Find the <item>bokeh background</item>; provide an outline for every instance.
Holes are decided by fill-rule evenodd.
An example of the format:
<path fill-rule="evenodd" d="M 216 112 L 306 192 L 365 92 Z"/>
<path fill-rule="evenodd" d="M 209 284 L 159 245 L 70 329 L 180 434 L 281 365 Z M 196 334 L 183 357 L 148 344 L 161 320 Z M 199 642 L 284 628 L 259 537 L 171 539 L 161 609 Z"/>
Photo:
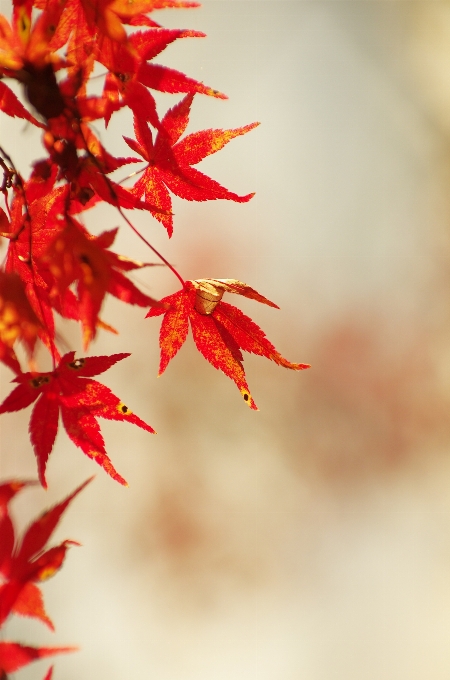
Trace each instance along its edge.
<path fill-rule="evenodd" d="M 55 660 L 55 679 L 215 680 L 449 680 L 450 669 L 450 2 L 440 1 L 204 0 L 202 9 L 162 11 L 156 17 L 164 26 L 193 28 L 209 34 L 206 39 L 179 40 L 158 59 L 230 95 L 227 101 L 196 97 L 189 131 L 212 127 L 236 127 L 258 120 L 263 124 L 199 166 L 235 193 L 258 192 L 248 205 L 219 202 L 192 205 L 174 198 L 175 232 L 170 243 L 160 225 L 148 215 L 136 216 L 137 227 L 189 278 L 239 278 L 280 304 L 280 312 L 247 300 L 229 299 L 253 317 L 288 360 L 312 363 L 310 371 L 292 374 L 256 356 L 245 359 L 249 384 L 261 412 L 247 410 L 234 385 L 205 362 L 189 342 L 157 381 L 159 321 L 111 300 L 104 306 L 103 318 L 117 327 L 121 336 L 101 334 L 91 354 L 131 351 L 133 355 L 106 374 L 105 383 L 160 433 L 156 437 L 118 423 L 102 423 L 109 455 L 131 486 L 126 490 L 114 483 L 60 433 L 48 467 L 49 490 L 26 491 L 14 503 L 15 518 L 21 528 L 46 505 L 60 499 L 95 471 L 96 479 L 72 505 L 56 536 L 79 540 L 84 547 L 71 550 L 63 570 L 44 587 L 45 601 L 58 631 L 53 635 L 37 624 L 17 618 L 8 625 L 7 637 L 44 645 L 79 643 L 81 652 Z M 1 478 L 35 476 L 35 463 L 27 433 L 28 414 L 24 412 L 1 417 Z M 2 139 L 21 168 L 40 155 L 39 135 L 17 121 L 1 120 Z M 159 298 L 175 291 L 178 284 L 166 270 L 149 268 L 134 277 L 143 289 Z M 114 153 L 127 153 L 121 134 L 131 134 L 131 120 L 118 117 L 102 137 Z M 153 259 L 124 225 L 117 242 L 117 251 L 145 261 Z M 95 211 L 87 224 L 97 233 L 121 223 L 112 210 Z M 67 325 L 60 332 L 69 346 L 81 350 L 78 330 Z M 25 680 L 44 677 L 46 662 L 16 674 Z M 157 97 L 163 109 L 176 103 L 178 96 Z M 6 370 L 1 377 L 2 397 L 10 391 Z"/>

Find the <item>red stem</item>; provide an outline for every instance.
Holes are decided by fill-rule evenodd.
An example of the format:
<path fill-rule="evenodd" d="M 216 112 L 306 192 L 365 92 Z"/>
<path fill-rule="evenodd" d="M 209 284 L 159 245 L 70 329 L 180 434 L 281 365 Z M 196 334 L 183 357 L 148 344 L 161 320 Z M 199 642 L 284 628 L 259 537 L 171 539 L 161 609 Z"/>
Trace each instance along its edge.
<path fill-rule="evenodd" d="M 98 161 L 98 160 L 88 147 L 81 125 L 80 126 L 80 133 L 83 139 L 85 146 L 85 150 L 96 165 L 107 184 L 110 192 L 115 201 L 115 205 L 114 206 L 122 217 L 124 219 L 134 232 L 174 274 L 182 284 L 183 288 L 185 287 L 185 281 L 178 272 L 158 250 L 148 242 L 145 238 L 126 216 L 119 204 L 117 196 L 110 180 L 103 172 Z M 137 174 L 143 171 L 138 171 L 132 174 Z M 124 180 L 129 178 L 124 178 Z"/>

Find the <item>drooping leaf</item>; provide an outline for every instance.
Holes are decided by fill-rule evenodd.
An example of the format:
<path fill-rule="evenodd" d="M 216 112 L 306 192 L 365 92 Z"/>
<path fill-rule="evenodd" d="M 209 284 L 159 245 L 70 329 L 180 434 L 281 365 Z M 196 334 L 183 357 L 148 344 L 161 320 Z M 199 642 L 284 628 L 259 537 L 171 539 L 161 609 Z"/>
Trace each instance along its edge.
<path fill-rule="evenodd" d="M 221 301 L 224 292 L 236 293 L 274 307 L 278 306 L 244 283 L 233 279 L 200 279 L 185 282 L 185 288 L 161 300 L 161 304 L 165 304 L 168 308 L 151 308 L 146 317 L 164 315 L 160 333 L 161 360 L 159 374 L 165 370 L 168 364 L 185 342 L 190 324 L 197 349 L 216 368 L 222 371 L 235 382 L 249 407 L 257 410 L 246 381 L 241 350 L 263 356 L 286 368 L 297 370 L 307 369 L 309 365 L 289 362 L 278 352 L 259 327 L 247 316 L 235 307 Z"/>
<path fill-rule="evenodd" d="M 21 542 L 16 535 L 5 504 L 2 520 L 0 520 L 0 571 L 2 578 L 0 589 L 0 627 L 10 614 L 14 614 L 36 618 L 53 630 L 53 625 L 45 610 L 42 594 L 37 584 L 53 576 L 62 567 L 68 547 L 80 544 L 67 540 L 52 548 L 45 549 L 46 544 L 68 505 L 75 497 L 91 480 L 90 479 L 81 485 L 61 503 L 46 511 L 27 528 Z M 4 495 L 7 503 L 17 491 L 24 487 L 27 482 L 11 482 L 0 487 L 0 495 Z M 8 526 L 5 525 L 4 519 L 8 519 Z"/>
<path fill-rule="evenodd" d="M 61 413 L 63 425 L 69 437 L 86 455 L 94 460 L 114 479 L 120 483 L 126 485 L 125 480 L 117 473 L 106 452 L 104 443 L 96 417 L 130 422 L 153 434 L 153 429 L 134 414 L 121 400 L 102 384 L 88 377 L 105 371 L 107 367 L 129 356 L 125 353 L 113 355 L 109 357 L 91 357 L 84 359 L 75 359 L 75 352 L 70 352 L 63 357 L 54 371 L 45 373 L 22 373 L 14 380 L 18 385 L 0 406 L 0 413 L 20 410 L 37 401 L 31 415 L 30 426 L 31 439 L 38 464 L 39 479 L 45 488 L 45 470 L 48 457 L 52 449 L 58 425 L 59 412 Z"/>

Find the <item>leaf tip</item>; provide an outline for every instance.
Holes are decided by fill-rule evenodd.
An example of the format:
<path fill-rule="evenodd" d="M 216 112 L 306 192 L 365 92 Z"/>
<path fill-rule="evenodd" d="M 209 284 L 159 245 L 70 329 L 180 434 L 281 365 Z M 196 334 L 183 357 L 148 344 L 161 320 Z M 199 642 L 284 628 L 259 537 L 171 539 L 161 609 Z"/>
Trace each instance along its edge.
<path fill-rule="evenodd" d="M 244 388 L 241 388 L 240 390 L 245 402 L 252 410 L 259 411 L 259 410 L 254 401 L 249 391 Z"/>
<path fill-rule="evenodd" d="M 213 96 L 213 97 L 222 99 L 227 100 L 228 98 L 227 94 L 222 93 L 219 91 L 212 88 L 207 88 L 205 92 L 208 96 Z"/>

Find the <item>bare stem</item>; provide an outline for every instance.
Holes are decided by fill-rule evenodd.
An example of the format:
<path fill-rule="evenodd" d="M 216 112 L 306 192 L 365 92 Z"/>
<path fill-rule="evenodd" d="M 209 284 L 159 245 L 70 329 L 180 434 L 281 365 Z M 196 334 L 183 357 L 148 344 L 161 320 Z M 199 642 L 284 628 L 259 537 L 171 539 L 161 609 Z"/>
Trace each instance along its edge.
<path fill-rule="evenodd" d="M 138 230 L 127 217 L 119 203 L 119 201 L 111 181 L 102 170 L 98 161 L 94 154 L 91 152 L 85 139 L 81 125 L 80 126 L 80 132 L 83 138 L 85 145 L 85 150 L 98 168 L 107 184 L 112 197 L 114 200 L 114 206 L 118 211 L 121 216 L 134 232 L 174 274 L 182 284 L 183 288 L 185 287 L 185 281 L 174 267 L 169 262 Z M 130 177 L 143 171 L 142 170 L 134 172 Z"/>

